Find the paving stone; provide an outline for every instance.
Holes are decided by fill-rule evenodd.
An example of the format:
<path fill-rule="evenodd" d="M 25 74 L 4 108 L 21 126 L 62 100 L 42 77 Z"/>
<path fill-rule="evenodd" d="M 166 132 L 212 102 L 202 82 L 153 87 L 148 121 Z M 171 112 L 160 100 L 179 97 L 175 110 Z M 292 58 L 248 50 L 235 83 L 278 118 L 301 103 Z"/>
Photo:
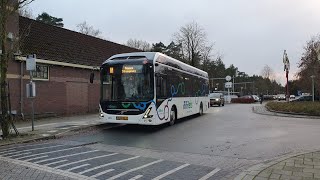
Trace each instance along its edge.
<path fill-rule="evenodd" d="M 276 169 L 274 169 L 273 172 L 274 174 L 287 175 L 289 176 L 292 175 L 292 171 L 288 171 Z"/>
<path fill-rule="evenodd" d="M 281 175 L 280 180 L 303 180 L 303 178 L 301 177 L 291 176 L 285 175 Z"/>
<path fill-rule="evenodd" d="M 258 174 L 258 177 L 266 177 L 266 178 L 270 177 L 271 173 L 271 172 L 262 171 L 262 172 Z"/>
<path fill-rule="evenodd" d="M 320 175 L 320 169 L 309 168 L 305 168 L 304 167 L 303 172 L 317 173 L 319 173 Z"/>
<path fill-rule="evenodd" d="M 293 172 L 292 176 L 293 174 L 293 176 L 304 177 L 313 177 L 313 173 L 307 172 Z"/>
<path fill-rule="evenodd" d="M 255 176 L 251 175 L 247 175 L 241 180 L 253 180 Z"/>
<path fill-rule="evenodd" d="M 295 167 L 309 168 L 313 168 L 315 166 L 311 165 L 299 164 L 297 164 L 296 162 Z M 320 165 L 319 168 L 320 170 Z"/>
<path fill-rule="evenodd" d="M 303 168 L 301 167 L 288 166 L 284 166 L 283 170 L 297 172 L 303 172 Z"/>
<path fill-rule="evenodd" d="M 270 177 L 270 178 L 275 179 L 279 179 L 281 175 L 272 173 Z"/>
<path fill-rule="evenodd" d="M 257 176 L 259 177 L 255 177 L 254 180 L 268 180 L 270 178 L 261 177 Z"/>

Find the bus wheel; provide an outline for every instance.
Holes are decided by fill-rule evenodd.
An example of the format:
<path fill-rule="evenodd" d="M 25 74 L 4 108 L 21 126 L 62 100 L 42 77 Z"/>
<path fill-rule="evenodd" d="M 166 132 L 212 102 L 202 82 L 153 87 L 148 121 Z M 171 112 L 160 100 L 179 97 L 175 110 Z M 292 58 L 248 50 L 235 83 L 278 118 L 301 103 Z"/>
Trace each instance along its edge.
<path fill-rule="evenodd" d="M 176 112 L 174 107 L 172 107 L 170 113 L 170 119 L 169 124 L 170 126 L 174 125 L 176 118 Z"/>
<path fill-rule="evenodd" d="M 199 116 L 203 115 L 203 106 L 201 102 L 200 107 L 199 115 L 201 115 Z"/>

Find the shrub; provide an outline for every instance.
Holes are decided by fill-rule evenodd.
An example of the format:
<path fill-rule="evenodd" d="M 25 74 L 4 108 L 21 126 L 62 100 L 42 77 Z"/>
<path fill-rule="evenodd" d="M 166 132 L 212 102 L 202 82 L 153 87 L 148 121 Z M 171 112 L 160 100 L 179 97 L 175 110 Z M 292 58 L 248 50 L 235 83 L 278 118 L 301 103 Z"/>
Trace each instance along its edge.
<path fill-rule="evenodd" d="M 306 102 L 288 102 L 290 103 L 282 102 L 268 102 L 266 105 L 267 108 L 274 111 L 287 112 L 292 113 L 296 113 L 310 115 L 320 116 L 320 102 L 312 102 L 308 101 Z"/>

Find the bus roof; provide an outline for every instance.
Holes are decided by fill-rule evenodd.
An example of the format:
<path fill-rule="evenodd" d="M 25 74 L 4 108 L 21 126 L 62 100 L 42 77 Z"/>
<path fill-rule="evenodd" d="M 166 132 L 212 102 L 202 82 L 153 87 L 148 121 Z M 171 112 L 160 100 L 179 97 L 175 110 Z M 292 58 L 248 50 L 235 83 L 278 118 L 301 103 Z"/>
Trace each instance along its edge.
<path fill-rule="evenodd" d="M 164 54 L 157 52 L 137 52 L 133 53 L 126 53 L 114 55 L 105 61 L 103 64 L 107 63 L 107 61 L 115 59 L 124 59 L 124 57 L 128 58 L 133 59 L 132 57 L 143 58 L 145 57 L 146 58 L 149 60 L 170 66 L 195 74 L 199 75 L 203 77 L 208 78 L 208 73 L 204 71 L 192 66 L 175 59 Z"/>

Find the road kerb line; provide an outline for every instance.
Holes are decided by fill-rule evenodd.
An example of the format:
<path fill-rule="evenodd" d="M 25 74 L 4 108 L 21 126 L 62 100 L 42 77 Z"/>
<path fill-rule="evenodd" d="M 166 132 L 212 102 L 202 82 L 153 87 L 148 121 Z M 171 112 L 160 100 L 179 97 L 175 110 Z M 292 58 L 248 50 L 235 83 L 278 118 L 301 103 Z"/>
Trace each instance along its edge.
<path fill-rule="evenodd" d="M 116 161 L 109 163 L 94 167 L 95 168 L 91 168 L 84 171 L 77 173 L 81 175 L 88 172 L 98 169 L 109 166 L 115 164 L 116 164 L 127 161 L 138 158 L 141 156 L 135 156 L 130 158 L 119 160 L 120 161 Z"/>
<path fill-rule="evenodd" d="M 162 174 L 152 179 L 153 180 L 159 180 L 177 171 L 186 167 L 190 165 L 191 164 L 185 164 L 183 165 L 182 165 L 169 171 Z"/>
<path fill-rule="evenodd" d="M 78 161 L 72 162 L 58 166 L 54 167 L 58 169 L 59 168 L 74 164 L 87 161 L 94 159 L 106 157 L 111 156 L 118 154 L 119 153 L 110 153 L 112 154 L 108 154 L 100 156 L 93 157 L 85 159 L 84 159 Z"/>
<path fill-rule="evenodd" d="M 159 163 L 165 160 L 159 159 L 161 160 L 154 161 L 150 163 L 137 167 L 121 173 L 112 177 L 108 178 L 108 180 L 113 180 L 125 175 L 131 172 L 147 167 L 157 163 Z"/>
<path fill-rule="evenodd" d="M 100 150 L 90 150 L 92 151 L 87 151 L 73 154 L 69 155 L 66 155 L 53 158 L 46 159 L 34 162 L 35 163 L 41 163 L 47 161 L 59 159 L 67 157 L 75 156 L 78 155 L 85 154 L 93 152 L 96 152 Z"/>
<path fill-rule="evenodd" d="M 81 164 L 83 165 L 76 166 L 68 169 L 65 171 L 70 171 L 81 168 L 82 167 L 88 166 L 91 164 Z"/>
<path fill-rule="evenodd" d="M 211 177 L 219 171 L 222 169 L 217 168 L 215 169 L 206 175 L 199 179 L 200 180 L 206 180 Z"/>
<path fill-rule="evenodd" d="M 113 169 L 110 169 L 103 171 L 91 176 L 91 178 L 95 178 L 105 174 L 109 172 L 111 172 L 115 170 Z"/>

